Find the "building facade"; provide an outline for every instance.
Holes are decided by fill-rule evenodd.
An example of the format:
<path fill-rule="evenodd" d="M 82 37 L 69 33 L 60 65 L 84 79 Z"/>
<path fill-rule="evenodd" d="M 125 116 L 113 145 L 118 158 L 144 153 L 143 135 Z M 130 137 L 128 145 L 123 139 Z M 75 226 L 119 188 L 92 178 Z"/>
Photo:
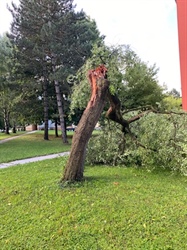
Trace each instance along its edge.
<path fill-rule="evenodd" d="M 180 64 L 181 86 L 182 96 L 182 104 L 183 110 L 187 111 L 187 0 L 174 0 L 176 1 L 177 9 L 178 29 L 179 48 Z"/>

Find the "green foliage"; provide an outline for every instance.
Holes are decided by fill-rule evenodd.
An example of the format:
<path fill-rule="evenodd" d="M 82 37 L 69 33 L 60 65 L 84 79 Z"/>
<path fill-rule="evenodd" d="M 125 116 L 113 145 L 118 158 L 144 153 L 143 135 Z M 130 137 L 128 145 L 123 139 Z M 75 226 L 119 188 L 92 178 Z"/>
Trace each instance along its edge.
<path fill-rule="evenodd" d="M 187 175 L 187 162 L 186 158 L 187 154 L 187 115 L 159 114 L 149 113 L 131 125 L 131 131 L 138 137 L 133 139 L 128 135 L 123 135 L 116 124 L 114 124 L 108 128 L 104 128 L 98 136 L 92 138 L 89 144 L 87 160 L 89 164 L 96 164 L 100 163 L 114 165 L 122 164 L 126 166 L 132 166 L 143 167 L 151 169 L 154 168 L 159 168 L 168 169 L 172 171 L 177 171 L 184 175 Z"/>
<path fill-rule="evenodd" d="M 104 46 L 95 46 L 92 51 L 92 57 L 88 59 L 78 73 L 76 77 L 72 77 L 71 80 L 74 85 L 73 89 L 73 93 L 71 97 L 71 112 L 74 113 L 78 109 L 84 109 L 88 101 L 90 94 L 90 90 L 87 77 L 87 73 L 89 69 L 93 69 L 99 65 L 104 63 L 108 69 L 108 79 L 110 82 L 110 90 L 112 94 L 117 94 L 122 103 L 122 107 L 128 108 L 132 108 L 137 107 L 144 105 L 150 105 L 154 106 L 163 99 L 163 90 L 158 84 L 157 78 L 157 74 L 158 70 L 155 65 L 151 66 L 142 61 L 136 54 L 129 46 L 108 47 Z"/>
<path fill-rule="evenodd" d="M 83 110 L 86 106 L 90 96 L 90 91 L 91 91 L 88 80 L 87 75 L 88 75 L 88 71 L 95 68 L 104 63 L 107 68 L 108 68 L 107 77 L 110 82 L 110 89 L 111 93 L 116 93 L 120 94 L 124 89 L 124 87 L 122 83 L 122 73 L 119 68 L 120 65 L 121 47 L 117 48 L 113 47 L 108 47 L 104 45 L 105 44 L 98 46 L 97 44 L 93 47 L 92 52 L 92 57 L 88 59 L 78 72 L 76 76 L 72 76 L 68 79 L 74 84 L 73 91 L 71 98 L 71 114 L 73 114 L 76 110 L 77 109 Z"/>
<path fill-rule="evenodd" d="M 182 110 L 182 98 L 180 97 L 174 97 L 173 95 L 169 95 L 165 97 L 163 98 L 165 99 L 163 99 L 161 104 L 163 109 L 166 110 Z"/>
<path fill-rule="evenodd" d="M 71 91 L 71 84 L 66 80 L 69 74 L 75 74 L 78 69 L 82 66 L 87 58 L 91 55 L 92 44 L 101 42 L 103 38 L 100 34 L 94 21 L 87 17 L 84 11 L 76 12 L 72 0 L 43 0 L 39 1 L 21 0 L 18 8 L 14 3 L 10 9 L 13 16 L 13 20 L 9 36 L 15 47 L 14 55 L 19 60 L 19 82 L 22 78 L 22 92 L 26 98 L 23 100 L 25 108 L 25 112 L 20 115 L 23 122 L 25 116 L 27 122 L 36 121 L 44 116 L 47 117 L 47 111 L 49 111 L 49 117 L 57 113 L 57 103 L 55 97 L 58 96 L 57 100 L 63 99 L 63 103 L 59 103 L 59 107 L 64 107 L 64 113 L 68 112 L 69 106 L 69 100 L 68 96 Z M 58 93 L 54 91 L 54 80 L 60 85 Z M 46 110 L 41 111 L 42 103 Z M 35 115 L 31 112 L 35 109 Z M 30 90 L 29 95 L 26 94 Z"/>
<path fill-rule="evenodd" d="M 125 73 L 123 79 L 125 83 L 125 90 L 123 94 L 123 98 L 124 104 L 127 108 L 132 108 L 141 106 L 150 105 L 155 106 L 157 102 L 160 102 L 163 98 L 163 89 L 158 84 L 157 76 L 158 70 L 156 67 L 156 65 L 150 66 L 146 63 L 142 61 L 130 47 L 127 47 L 125 51 L 124 58 L 126 66 L 125 67 Z"/>
<path fill-rule="evenodd" d="M 156 150 L 156 152 L 149 150 L 145 153 L 143 149 L 139 149 L 138 152 L 142 160 L 142 165 L 146 167 L 149 163 L 153 167 L 158 166 L 156 167 L 167 168 L 173 171 L 178 171 L 185 175 L 187 174 L 187 162 L 186 158 L 187 150 L 186 152 L 187 136 L 187 115 L 173 115 L 175 114 L 167 115 L 162 115 L 150 114 L 142 118 L 139 122 L 139 138 L 141 142 L 149 148 L 152 148 Z"/>
<path fill-rule="evenodd" d="M 187 182 L 186 178 L 178 175 L 171 175 L 167 172 L 163 172 L 151 173 L 144 170 L 139 170 L 130 168 L 92 167 L 87 167 L 85 173 L 85 182 L 76 184 L 62 189 L 58 184 L 61 175 L 61 171 L 67 160 L 60 158 L 56 159 L 33 163 L 0 170 L 0 200 L 1 204 L 0 208 L 1 218 L 1 234 L 0 249 L 4 250 L 15 249 L 38 249 L 42 250 L 46 249 L 53 250 L 61 249 L 68 250 L 111 250 L 116 249 L 120 250 L 129 249 L 127 250 L 146 249 L 153 250 L 158 249 L 162 250 L 177 249 L 187 249 L 187 237 L 186 233 L 187 227 L 186 213 L 187 207 L 186 186 Z"/>
<path fill-rule="evenodd" d="M 16 83 L 15 76 L 15 62 L 13 59 L 13 47 L 10 42 L 7 36 L 5 35 L 2 37 L 0 37 L 0 113 L 4 120 L 4 126 L 6 130 L 6 134 L 7 133 L 9 132 L 10 120 L 10 114 L 14 122 L 16 119 L 15 110 L 21 98 L 20 90 L 20 86 Z"/>
<path fill-rule="evenodd" d="M 127 141 L 126 140 L 123 136 L 121 130 L 120 132 L 119 126 L 115 124 L 111 121 L 110 124 L 106 124 L 98 134 L 92 137 L 89 143 L 86 160 L 88 164 L 95 165 L 95 164 L 116 165 L 123 164 L 124 166 L 127 162 L 126 161 L 126 157 L 127 151 L 125 152 L 126 145 Z"/>

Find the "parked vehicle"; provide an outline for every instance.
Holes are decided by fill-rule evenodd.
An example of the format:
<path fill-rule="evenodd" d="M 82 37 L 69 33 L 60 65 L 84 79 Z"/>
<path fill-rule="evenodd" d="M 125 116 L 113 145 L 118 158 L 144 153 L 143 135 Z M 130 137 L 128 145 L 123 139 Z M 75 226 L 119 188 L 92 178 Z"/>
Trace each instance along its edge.
<path fill-rule="evenodd" d="M 68 131 L 75 131 L 76 126 L 74 125 L 70 126 L 67 126 L 66 129 Z"/>
<path fill-rule="evenodd" d="M 38 130 L 44 130 L 45 127 L 45 123 L 40 124 L 42 125 L 38 125 Z M 49 120 L 48 123 L 48 129 L 52 129 L 50 128 L 52 124 L 53 124 L 51 120 Z"/>

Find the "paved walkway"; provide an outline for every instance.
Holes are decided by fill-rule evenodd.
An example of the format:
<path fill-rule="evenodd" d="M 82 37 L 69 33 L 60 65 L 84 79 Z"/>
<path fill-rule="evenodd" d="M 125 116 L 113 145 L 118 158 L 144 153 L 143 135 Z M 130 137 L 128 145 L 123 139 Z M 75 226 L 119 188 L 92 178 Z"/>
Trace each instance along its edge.
<path fill-rule="evenodd" d="M 8 141 L 13 140 L 17 138 L 21 137 L 25 135 L 30 134 L 37 132 L 37 130 L 33 130 L 35 131 L 27 132 L 26 133 L 16 136 L 12 136 L 12 137 L 1 140 L 0 139 L 0 144 L 4 143 Z"/>
<path fill-rule="evenodd" d="M 55 158 L 69 155 L 69 152 L 64 152 L 62 153 L 52 154 L 44 156 L 41 156 L 30 158 L 19 160 L 14 161 L 6 163 L 0 163 L 0 169 L 2 169 L 14 166 L 16 165 L 30 163 L 40 161 L 48 159 L 52 159 Z"/>
<path fill-rule="evenodd" d="M 48 159 L 51 159 L 64 156 L 69 155 L 69 152 L 62 152 L 64 153 L 50 154 L 50 155 L 34 157 L 20 160 L 18 160 L 6 163 L 0 163 L 0 169 L 2 169 L 14 166 L 16 165 L 30 163 L 40 161 Z M 21 135 L 8 138 L 0 141 L 0 144 L 7 142 L 7 141 L 15 139 L 22 136 L 23 136 L 27 134 L 34 133 L 37 131 L 32 131 Z"/>

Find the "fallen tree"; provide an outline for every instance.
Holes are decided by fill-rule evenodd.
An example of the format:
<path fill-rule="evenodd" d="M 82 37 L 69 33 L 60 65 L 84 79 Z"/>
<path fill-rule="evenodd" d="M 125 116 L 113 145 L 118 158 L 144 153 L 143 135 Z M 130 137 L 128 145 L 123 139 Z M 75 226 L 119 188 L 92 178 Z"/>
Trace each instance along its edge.
<path fill-rule="evenodd" d="M 135 115 L 128 119 L 124 119 L 120 101 L 117 95 L 111 94 L 109 88 L 110 83 L 107 79 L 107 70 L 105 66 L 101 65 L 95 69 L 88 72 L 88 78 L 90 83 L 91 89 L 91 96 L 86 108 L 76 129 L 74 133 L 70 155 L 64 171 L 64 174 L 61 180 L 62 182 L 66 181 L 70 182 L 75 181 L 79 181 L 83 180 L 84 176 L 83 177 L 86 152 L 87 146 L 93 131 L 98 121 L 107 100 L 109 101 L 110 106 L 106 114 L 107 118 L 121 125 L 122 136 L 121 148 L 125 151 L 125 135 L 129 134 L 133 143 L 140 147 L 156 153 L 159 151 L 151 145 L 147 146 L 138 141 L 136 135 L 131 132 L 129 125 L 134 122 L 138 120 L 144 116 L 149 113 L 164 114 L 170 114 L 173 112 L 161 112 L 150 106 L 143 107 L 141 112 Z M 179 115 L 185 114 L 184 112 L 180 112 Z"/>

